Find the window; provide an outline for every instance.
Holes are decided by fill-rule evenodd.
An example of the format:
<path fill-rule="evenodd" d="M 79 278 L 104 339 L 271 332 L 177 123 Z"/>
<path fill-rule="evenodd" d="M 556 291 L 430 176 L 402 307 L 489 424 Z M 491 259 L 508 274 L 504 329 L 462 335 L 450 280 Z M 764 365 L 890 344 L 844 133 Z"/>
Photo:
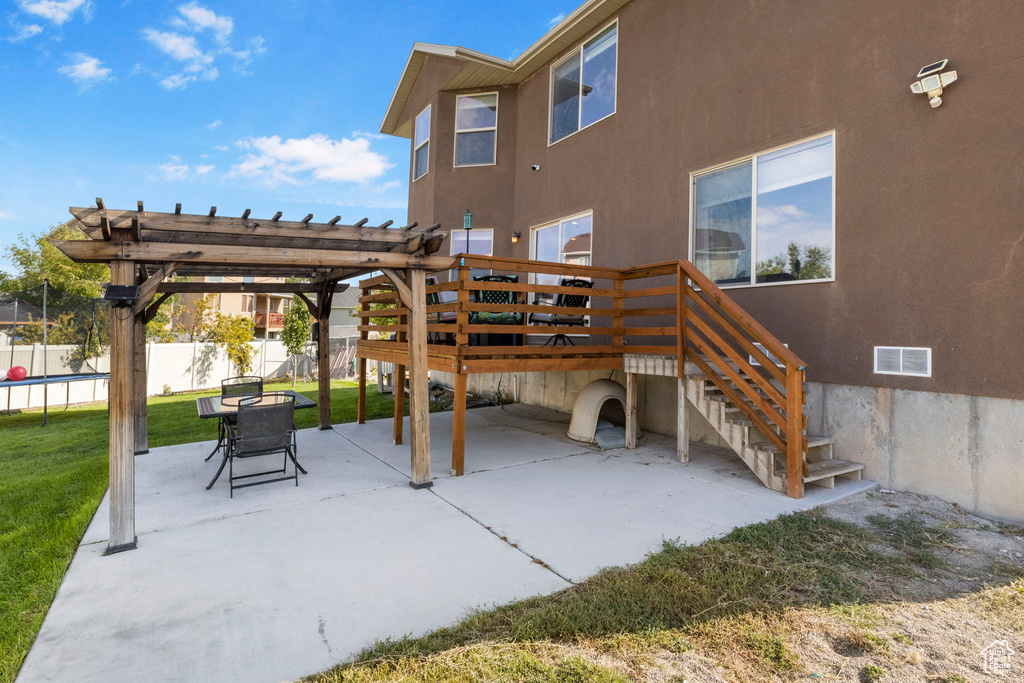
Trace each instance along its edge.
<path fill-rule="evenodd" d="M 453 231 L 449 233 L 450 255 L 454 256 L 463 253 L 485 256 L 493 256 L 493 229 L 473 229 L 469 230 Z M 491 273 L 490 269 L 471 268 L 470 278 Z M 457 271 L 453 270 L 450 275 L 452 280 L 457 279 Z"/>
<path fill-rule="evenodd" d="M 751 157 L 718 169 L 693 175 L 692 255 L 695 265 L 717 284 L 725 286 L 747 286 L 803 281 L 820 281 L 834 279 L 834 133 Z"/>
<path fill-rule="evenodd" d="M 591 265 L 592 213 L 587 213 L 564 219 L 552 224 L 534 228 L 531 237 L 531 252 L 534 260 L 577 265 Z M 548 274 L 537 274 L 534 279 L 537 284 L 557 285 L 563 276 Z M 542 294 L 540 298 L 546 298 Z"/>
<path fill-rule="evenodd" d="M 901 375 L 931 377 L 932 365 L 931 348 L 923 347 L 874 347 L 874 373 L 879 374 Z"/>
<path fill-rule="evenodd" d="M 614 23 L 552 68 L 551 75 L 550 143 L 554 143 L 574 133 L 615 113 L 616 105 L 617 39 L 617 24 Z"/>
<path fill-rule="evenodd" d="M 246 276 L 242 278 L 242 282 L 245 283 L 255 283 L 255 277 L 253 276 Z"/>
<path fill-rule="evenodd" d="M 455 166 L 469 166 L 492 165 L 496 162 L 496 140 L 498 93 L 463 95 L 457 97 L 455 155 Z"/>
<path fill-rule="evenodd" d="M 429 163 L 430 109 L 430 105 L 415 118 L 414 149 L 413 176 L 414 181 L 427 173 L 429 169 Z"/>

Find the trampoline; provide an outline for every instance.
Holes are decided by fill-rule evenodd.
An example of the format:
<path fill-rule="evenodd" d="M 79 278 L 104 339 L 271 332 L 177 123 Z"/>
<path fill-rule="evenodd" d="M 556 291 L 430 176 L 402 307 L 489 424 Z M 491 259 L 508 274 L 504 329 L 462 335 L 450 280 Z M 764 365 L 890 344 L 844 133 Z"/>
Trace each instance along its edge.
<path fill-rule="evenodd" d="M 43 347 L 44 351 L 43 360 L 43 376 L 27 377 L 21 380 L 11 380 L 3 379 L 0 383 L 0 389 L 6 388 L 8 400 L 7 415 L 11 414 L 10 402 L 11 390 L 16 387 L 39 385 L 44 385 L 44 398 L 43 402 L 44 416 L 40 426 L 46 426 L 48 418 L 48 393 L 47 389 L 50 384 L 58 384 L 65 383 L 67 387 L 65 411 L 70 407 L 70 386 L 72 382 L 95 380 L 109 380 L 109 373 L 74 373 L 53 375 L 47 374 L 47 360 L 46 351 L 48 347 L 47 320 L 48 277 L 43 280 Z M 87 346 L 91 343 L 95 328 L 95 299 L 93 303 L 92 320 L 88 333 Z M 17 329 L 17 313 L 15 313 L 14 328 L 11 341 L 13 354 L 14 339 Z"/>

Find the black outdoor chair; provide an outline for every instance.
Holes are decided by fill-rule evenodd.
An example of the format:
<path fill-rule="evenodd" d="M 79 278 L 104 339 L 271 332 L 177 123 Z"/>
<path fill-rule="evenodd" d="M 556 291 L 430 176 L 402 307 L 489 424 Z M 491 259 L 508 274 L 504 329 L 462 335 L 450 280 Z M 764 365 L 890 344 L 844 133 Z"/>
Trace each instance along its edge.
<path fill-rule="evenodd" d="M 586 325 L 585 313 L 578 314 L 554 313 L 531 313 L 528 320 L 529 324 L 536 324 L 558 326 L 578 326 L 582 327 Z M 589 301 L 590 294 L 576 294 L 558 293 L 554 300 L 553 306 L 557 307 L 585 309 Z M 583 289 L 589 289 L 593 287 L 593 282 L 580 279 L 563 279 L 558 286 L 565 287 L 575 287 Z M 575 345 L 571 338 L 565 334 L 555 334 L 547 340 L 544 345 Z"/>
<path fill-rule="evenodd" d="M 469 324 L 506 325 L 521 325 L 523 320 L 522 313 L 510 311 L 478 311 L 470 313 Z M 518 292 L 481 289 L 475 291 L 474 303 L 509 306 L 510 307 L 520 304 Z M 508 283 L 518 283 L 518 276 L 498 275 L 482 275 L 474 277 L 474 281 L 481 282 Z M 517 335 L 520 340 L 523 335 Z"/>
<path fill-rule="evenodd" d="M 426 296 L 428 306 L 443 304 L 449 304 L 457 302 L 457 292 L 449 290 L 437 292 L 428 292 Z M 453 324 L 457 322 L 457 311 L 445 311 L 428 314 L 428 322 L 435 324 Z M 433 343 L 455 344 L 455 334 L 450 332 L 428 332 L 428 340 Z M 428 286 L 439 284 L 436 276 L 428 276 L 425 281 Z"/>
<path fill-rule="evenodd" d="M 239 376 L 221 380 L 221 397 L 245 395 L 257 395 L 263 392 L 263 378 L 258 376 Z M 233 421 L 233 417 L 224 417 L 219 423 L 217 444 L 205 461 L 209 461 L 222 447 L 226 448 L 228 429 Z"/>
<path fill-rule="evenodd" d="M 230 498 L 236 489 L 294 479 L 297 487 L 299 471 L 305 472 L 297 461 L 296 431 L 293 423 L 295 403 L 294 397 L 282 392 L 273 392 L 240 399 L 235 424 L 228 427 L 229 472 Z M 234 459 L 243 459 L 276 454 L 284 454 L 282 470 L 271 470 L 235 476 L 233 472 Z M 235 481 L 271 475 L 286 474 L 289 458 L 294 466 L 294 474 L 240 484 Z"/>

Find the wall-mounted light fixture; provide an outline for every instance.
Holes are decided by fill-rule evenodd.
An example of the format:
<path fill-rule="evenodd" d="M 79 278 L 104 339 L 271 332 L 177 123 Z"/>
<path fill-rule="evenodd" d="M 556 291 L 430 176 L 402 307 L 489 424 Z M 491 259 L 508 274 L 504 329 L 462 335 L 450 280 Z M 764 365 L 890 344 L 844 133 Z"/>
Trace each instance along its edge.
<path fill-rule="evenodd" d="M 932 108 L 938 108 L 942 103 L 941 95 L 945 87 L 957 80 L 957 71 L 942 72 L 949 60 L 945 59 L 939 62 L 925 66 L 919 72 L 917 76 L 919 80 L 911 84 L 911 91 L 916 94 L 926 94 L 929 99 L 929 103 Z"/>
<path fill-rule="evenodd" d="M 511 241 L 513 244 L 518 243 L 521 233 L 518 231 L 512 233 L 511 237 Z"/>

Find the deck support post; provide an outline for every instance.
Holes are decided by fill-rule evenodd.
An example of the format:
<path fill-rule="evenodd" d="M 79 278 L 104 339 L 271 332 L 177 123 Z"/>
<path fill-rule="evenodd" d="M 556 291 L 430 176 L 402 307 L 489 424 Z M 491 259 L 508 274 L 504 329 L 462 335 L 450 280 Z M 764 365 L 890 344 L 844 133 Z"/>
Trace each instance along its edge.
<path fill-rule="evenodd" d="M 135 451 L 134 370 L 134 342 L 136 321 L 131 308 L 111 307 L 109 407 L 109 536 L 106 554 L 134 549 L 137 543 L 135 531 L 135 488 L 134 455 Z M 110 261 L 111 285 L 136 285 L 135 262 L 126 260 Z"/>
<path fill-rule="evenodd" d="M 804 370 L 786 366 L 786 451 L 787 473 L 787 495 L 792 498 L 801 499 L 804 494 L 804 454 L 803 445 L 804 439 L 802 406 L 803 402 L 803 392 Z"/>
<path fill-rule="evenodd" d="M 410 423 L 412 487 L 418 489 L 432 486 L 431 475 L 429 420 L 428 356 L 425 270 L 410 267 L 407 274 L 410 299 L 407 303 L 408 311 L 408 364 L 410 383 Z"/>
<path fill-rule="evenodd" d="M 364 424 L 366 420 L 366 378 L 367 362 L 365 357 L 359 356 L 357 365 L 358 379 L 357 406 L 357 424 Z M 359 333 L 360 340 L 364 341 L 368 339 L 368 332 L 364 330 Z M 363 312 L 370 310 L 370 305 L 364 301 L 360 307 Z M 360 324 L 365 323 L 366 318 L 359 318 Z M 357 355 L 359 350 L 357 347 Z"/>
<path fill-rule="evenodd" d="M 635 449 L 637 445 L 638 423 L 637 405 L 638 393 L 638 377 L 637 373 L 631 372 L 626 373 L 626 404 L 625 408 L 626 428 L 626 435 L 625 440 L 627 449 Z"/>
<path fill-rule="evenodd" d="M 686 388 L 686 378 L 677 378 L 678 394 L 677 417 L 677 461 L 681 463 L 687 463 L 689 459 L 689 441 Z"/>
<path fill-rule="evenodd" d="M 453 427 L 452 452 L 452 470 L 455 477 L 464 475 L 467 396 L 467 384 L 468 376 L 461 373 L 461 368 L 457 368 L 454 384 Z"/>
<path fill-rule="evenodd" d="M 321 286 L 317 294 L 317 326 L 318 330 L 317 347 L 318 373 L 318 430 L 327 430 L 331 429 L 330 350 L 330 316 L 336 281 L 330 281 Z"/>

